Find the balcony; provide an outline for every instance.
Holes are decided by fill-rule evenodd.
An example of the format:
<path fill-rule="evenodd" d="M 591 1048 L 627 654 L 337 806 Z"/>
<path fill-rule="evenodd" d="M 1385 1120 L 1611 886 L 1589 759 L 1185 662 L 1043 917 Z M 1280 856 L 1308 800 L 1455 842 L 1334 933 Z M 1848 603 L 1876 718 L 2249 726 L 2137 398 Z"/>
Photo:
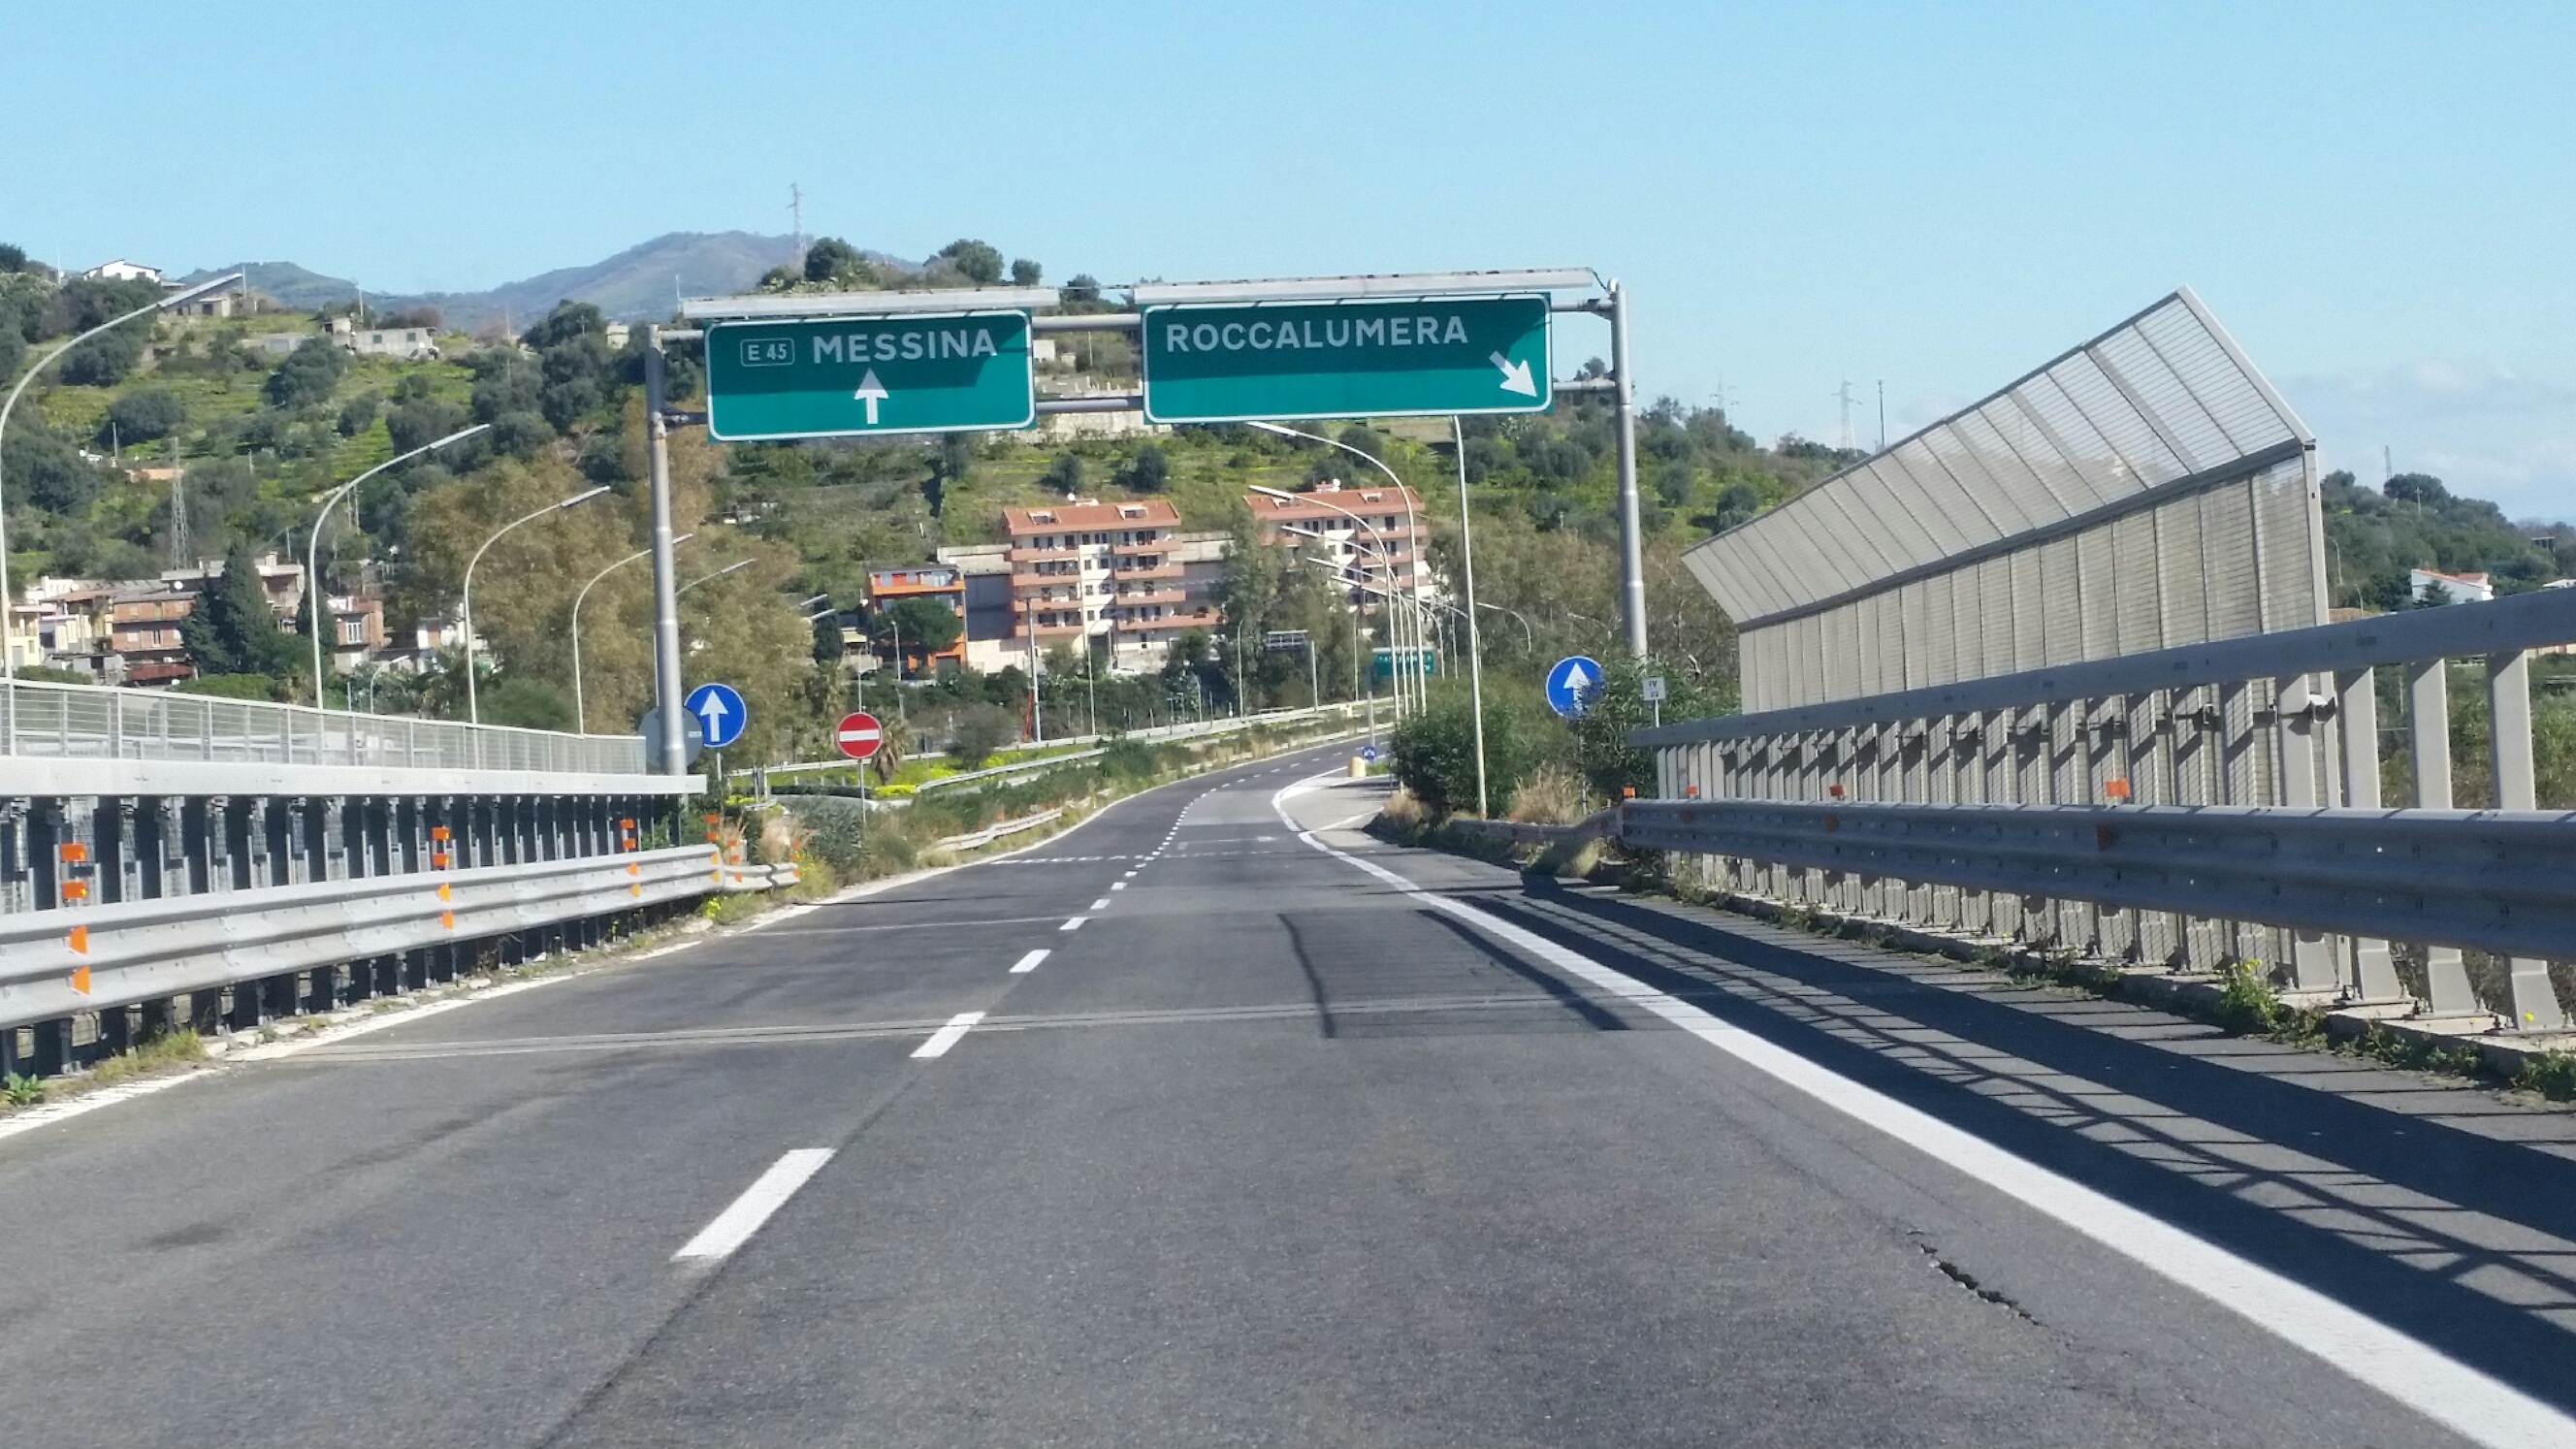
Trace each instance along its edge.
<path fill-rule="evenodd" d="M 1138 582 L 1164 580 L 1180 580 L 1184 575 L 1184 568 L 1179 562 L 1167 558 L 1153 566 L 1127 567 L 1117 567 L 1112 570 L 1112 577 L 1119 582 Z"/>

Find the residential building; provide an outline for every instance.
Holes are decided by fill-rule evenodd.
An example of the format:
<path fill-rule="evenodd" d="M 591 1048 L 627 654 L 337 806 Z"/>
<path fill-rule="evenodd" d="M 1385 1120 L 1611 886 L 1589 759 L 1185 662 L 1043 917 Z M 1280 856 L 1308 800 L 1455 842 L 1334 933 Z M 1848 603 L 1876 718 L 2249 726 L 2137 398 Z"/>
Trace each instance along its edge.
<path fill-rule="evenodd" d="M 1013 664 L 1026 665 L 1025 643 L 1014 646 L 1016 609 L 1011 581 L 1010 547 L 1009 543 L 950 547 L 937 550 L 938 561 L 957 570 L 962 588 L 965 623 L 964 664 L 971 671 L 990 674 Z"/>
<path fill-rule="evenodd" d="M 254 560 L 266 600 L 279 621 L 290 626 L 303 603 L 304 571 L 303 564 L 281 559 L 277 554 L 262 554 Z M 219 578 L 223 571 L 223 560 L 200 560 L 195 568 L 164 570 L 159 581 L 173 589 L 191 594 L 201 592 L 211 580 Z"/>
<path fill-rule="evenodd" d="M 1108 503 L 1085 499 L 1044 508 L 1004 508 L 1015 613 L 1011 639 L 1024 659 L 1060 644 L 1081 650 L 1105 644 L 1113 669 L 1127 671 L 1158 666 L 1166 643 L 1184 629 L 1212 623 L 1212 612 L 1193 607 L 1182 588 L 1183 566 L 1172 554 L 1180 515 L 1169 501 L 1158 499 Z"/>
<path fill-rule="evenodd" d="M 331 669 L 348 674 L 373 660 L 387 642 L 382 600 L 370 594 L 324 596 L 324 605 L 330 631 L 328 646 Z"/>
<path fill-rule="evenodd" d="M 117 281 L 147 281 L 157 285 L 162 284 L 164 279 L 161 269 L 124 259 L 115 259 L 98 265 L 81 273 L 82 278 Z"/>
<path fill-rule="evenodd" d="M 957 568 L 943 563 L 871 570 L 868 576 L 869 608 L 871 618 L 905 598 L 929 598 L 949 609 L 960 621 L 960 632 L 953 644 L 925 654 L 914 643 L 902 647 L 903 662 L 897 672 L 906 678 L 936 674 L 945 660 L 951 669 L 963 667 L 968 653 L 964 627 L 967 611 L 965 575 Z"/>
<path fill-rule="evenodd" d="M 456 619 L 445 616 L 416 618 L 406 630 L 387 632 L 385 639 L 369 657 L 377 666 L 413 673 L 421 673 L 428 663 L 444 652 L 461 650 L 463 646 L 463 628 Z"/>
<path fill-rule="evenodd" d="M 2409 585 L 2414 597 L 2446 603 L 2479 602 L 2493 600 L 2495 592 L 2490 576 L 2483 572 L 2454 575 L 2427 569 L 2410 569 Z"/>
<path fill-rule="evenodd" d="M 344 349 L 361 356 L 381 356 L 413 361 L 437 359 L 436 329 L 421 326 L 361 328 L 348 316 L 333 318 L 330 325 L 333 340 Z"/>
<path fill-rule="evenodd" d="M 309 331 L 281 331 L 253 335 L 244 339 L 247 346 L 274 356 L 284 356 L 293 352 L 306 341 L 320 335 Z"/>
<path fill-rule="evenodd" d="M 194 612 L 198 591 L 162 583 L 124 586 L 117 590 L 110 605 L 110 635 L 105 667 L 100 671 L 103 682 L 139 686 L 167 685 L 192 677 L 196 672 L 181 634 L 181 623 Z"/>
<path fill-rule="evenodd" d="M 1245 499 L 1267 544 L 1293 548 L 1328 569 L 1353 602 L 1365 605 L 1382 599 L 1390 587 L 1424 599 L 1437 594 L 1436 580 L 1423 554 L 1430 527 L 1420 499 L 1410 489 L 1392 485 L 1359 487 L 1328 479 L 1288 498 L 1249 492 Z"/>

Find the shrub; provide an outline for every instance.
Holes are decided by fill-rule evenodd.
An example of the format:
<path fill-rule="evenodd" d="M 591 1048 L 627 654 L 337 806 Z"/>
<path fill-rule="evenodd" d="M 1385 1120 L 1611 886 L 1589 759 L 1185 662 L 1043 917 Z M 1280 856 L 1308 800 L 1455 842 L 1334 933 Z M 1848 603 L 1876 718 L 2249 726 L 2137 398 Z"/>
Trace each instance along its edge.
<path fill-rule="evenodd" d="M 1473 715 L 1465 692 L 1449 691 L 1435 696 L 1427 710 L 1407 718 L 1394 732 L 1390 749 L 1397 779 L 1434 814 L 1445 815 L 1476 807 L 1477 777 Z M 1494 802 L 1508 801 L 1535 763 L 1536 741 L 1499 699 L 1488 698 L 1484 711 L 1484 739 L 1488 798 Z"/>
<path fill-rule="evenodd" d="M 2512 1081 L 2516 1087 L 2535 1092 L 2554 1100 L 2576 1100 L 2576 1054 L 2552 1051 L 2527 1060 Z"/>
<path fill-rule="evenodd" d="M 2215 1012 L 2217 1024 L 2230 1034 L 2243 1035 L 2270 1032 L 2279 1022 L 2285 1010 L 2277 994 L 2253 962 L 2232 962 L 2225 968 L 2226 978 Z"/>
<path fill-rule="evenodd" d="M 1553 763 L 1544 763 L 1535 768 L 1512 795 L 1508 815 L 1511 820 L 1531 823 L 1570 824 L 1578 822 L 1590 814 L 1583 782 L 1570 770 Z"/>

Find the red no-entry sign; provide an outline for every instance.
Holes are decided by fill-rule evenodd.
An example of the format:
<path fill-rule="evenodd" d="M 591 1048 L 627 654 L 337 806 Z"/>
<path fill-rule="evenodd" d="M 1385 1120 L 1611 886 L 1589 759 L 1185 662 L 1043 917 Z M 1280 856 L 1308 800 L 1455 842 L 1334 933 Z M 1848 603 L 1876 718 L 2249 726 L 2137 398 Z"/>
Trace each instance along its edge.
<path fill-rule="evenodd" d="M 836 744 L 841 753 L 851 758 L 864 760 L 878 752 L 884 739 L 880 720 L 867 712 L 852 712 L 839 721 L 836 731 Z"/>

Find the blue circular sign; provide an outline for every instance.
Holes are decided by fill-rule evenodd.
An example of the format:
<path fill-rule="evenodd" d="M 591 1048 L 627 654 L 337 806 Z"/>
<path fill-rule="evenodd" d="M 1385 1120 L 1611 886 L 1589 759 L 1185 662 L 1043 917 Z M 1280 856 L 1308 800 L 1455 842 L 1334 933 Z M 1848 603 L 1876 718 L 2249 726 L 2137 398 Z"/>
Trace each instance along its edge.
<path fill-rule="evenodd" d="M 693 689 L 684 700 L 684 712 L 700 722 L 706 747 L 720 750 L 731 744 L 743 734 L 748 722 L 747 707 L 739 693 L 730 686 L 720 683 L 708 683 Z"/>
<path fill-rule="evenodd" d="M 1549 671 L 1545 686 L 1547 703 L 1554 712 L 1565 718 L 1574 718 L 1583 713 L 1602 685 L 1604 672 L 1598 660 L 1578 655 L 1561 659 Z"/>
<path fill-rule="evenodd" d="M 1366 762 L 1375 762 L 1379 757 L 1379 751 L 1375 745 L 1371 744 L 1363 747 L 1359 754 L 1361 759 Z"/>

